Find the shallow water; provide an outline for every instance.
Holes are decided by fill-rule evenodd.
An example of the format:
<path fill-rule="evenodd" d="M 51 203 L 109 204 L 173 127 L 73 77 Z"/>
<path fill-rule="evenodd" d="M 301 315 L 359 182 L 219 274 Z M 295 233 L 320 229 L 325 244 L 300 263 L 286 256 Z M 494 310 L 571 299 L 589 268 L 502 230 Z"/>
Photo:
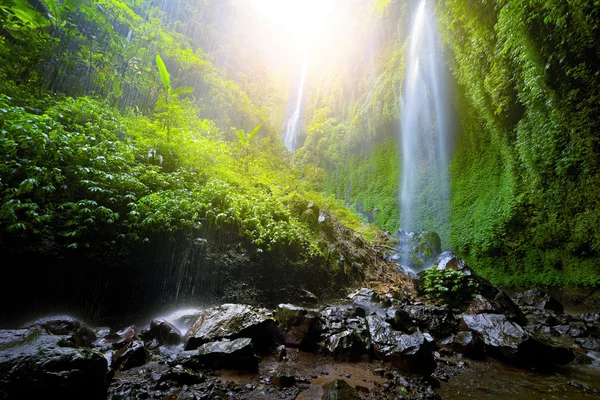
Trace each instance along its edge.
<path fill-rule="evenodd" d="M 596 363 L 588 365 L 575 365 L 557 368 L 550 371 L 530 370 L 518 368 L 495 360 L 488 360 L 484 362 L 476 361 L 467 361 L 471 369 L 441 385 L 436 391 L 444 400 L 453 399 L 504 400 L 556 400 L 560 399 L 579 400 L 596 399 L 600 398 L 600 364 Z"/>

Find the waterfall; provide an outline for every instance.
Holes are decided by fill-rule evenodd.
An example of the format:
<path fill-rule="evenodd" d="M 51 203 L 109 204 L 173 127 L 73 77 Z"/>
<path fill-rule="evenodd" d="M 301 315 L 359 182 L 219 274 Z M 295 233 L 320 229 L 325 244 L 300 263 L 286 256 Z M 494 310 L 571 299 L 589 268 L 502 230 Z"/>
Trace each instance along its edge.
<path fill-rule="evenodd" d="M 294 153 L 297 148 L 297 140 L 301 125 L 301 110 L 308 63 L 308 58 L 305 58 L 303 64 L 298 94 L 295 111 L 287 122 L 286 130 L 284 136 L 284 143 L 287 149 Z"/>
<path fill-rule="evenodd" d="M 449 182 L 450 137 L 451 133 L 448 109 L 449 105 L 446 70 L 433 14 L 432 5 L 425 0 L 421 0 L 414 18 L 410 37 L 406 64 L 407 68 L 401 105 L 401 115 L 400 136 L 402 148 L 402 164 L 400 188 L 400 227 L 406 231 L 431 230 L 438 232 L 443 240 L 448 238 L 450 189 Z"/>

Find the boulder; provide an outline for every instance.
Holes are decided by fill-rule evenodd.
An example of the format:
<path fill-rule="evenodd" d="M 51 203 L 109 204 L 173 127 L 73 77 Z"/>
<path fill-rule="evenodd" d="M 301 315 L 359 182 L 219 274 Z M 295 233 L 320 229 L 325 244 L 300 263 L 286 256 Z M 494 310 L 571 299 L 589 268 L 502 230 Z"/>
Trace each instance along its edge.
<path fill-rule="evenodd" d="M 406 373 L 428 376 L 435 370 L 436 366 L 429 344 L 422 333 L 416 332 L 410 335 L 393 330 L 391 326 L 380 317 L 376 315 L 371 315 L 366 318 L 373 350 L 378 357 L 383 360 L 390 361 L 393 365 Z"/>
<path fill-rule="evenodd" d="M 247 305 L 233 304 L 226 304 L 205 310 L 192 325 L 184 337 L 185 349 L 188 350 L 195 349 L 205 343 L 225 339 L 234 339 L 242 337 L 252 338 L 255 344 L 262 346 L 267 346 L 273 343 L 276 332 L 276 324 L 271 314 L 267 310 L 257 309 Z"/>
<path fill-rule="evenodd" d="M 348 299 L 351 300 L 356 316 L 365 317 L 370 314 L 376 314 L 382 317 L 385 317 L 387 310 L 382 305 L 379 297 L 373 290 L 366 288 L 361 288 L 348 296 Z"/>
<path fill-rule="evenodd" d="M 312 348 L 318 340 L 321 329 L 321 325 L 320 313 L 315 310 L 311 310 L 289 304 L 279 304 L 275 313 L 275 320 L 280 324 L 278 329 L 283 338 L 283 342 L 287 345 L 293 347 Z"/>
<path fill-rule="evenodd" d="M 453 338 L 451 345 L 452 350 L 472 359 L 485 359 L 485 344 L 482 336 L 479 332 L 473 331 L 467 331 L 465 332 L 458 332 Z"/>
<path fill-rule="evenodd" d="M 441 241 L 438 234 L 432 231 L 410 232 L 399 230 L 398 235 L 399 243 L 396 247 L 404 255 L 401 259 L 405 266 L 414 271 L 422 269 L 432 265 L 441 252 Z"/>
<path fill-rule="evenodd" d="M 74 346 L 81 347 L 90 347 L 96 338 L 95 332 L 81 321 L 69 316 L 53 316 L 40 319 L 27 324 L 22 328 L 31 330 L 40 329 L 51 335 L 55 335 L 68 336 Z"/>
<path fill-rule="evenodd" d="M 152 320 L 149 327 L 148 336 L 155 340 L 161 345 L 175 345 L 180 343 L 182 338 L 181 333 L 173 324 L 162 318 Z"/>
<path fill-rule="evenodd" d="M 360 358 L 365 350 L 364 344 L 354 330 L 347 330 L 333 335 L 328 338 L 326 342 L 326 347 L 336 360 L 341 361 L 354 361 Z"/>
<path fill-rule="evenodd" d="M 197 351 L 191 352 L 187 351 L 183 353 L 194 353 L 184 361 L 183 365 L 194 369 L 211 368 L 219 369 L 228 368 L 255 371 L 258 367 L 258 358 L 255 356 L 251 338 L 240 338 L 232 340 L 225 339 L 218 341 L 202 344 Z"/>
<path fill-rule="evenodd" d="M 526 306 L 536 308 L 538 309 L 551 311 L 557 314 L 561 314 L 565 311 L 563 305 L 557 300 L 543 291 L 538 289 L 533 289 L 518 293 L 513 296 L 514 301 L 520 306 Z"/>
<path fill-rule="evenodd" d="M 176 327 L 183 334 L 185 334 L 191 325 L 201 316 L 204 311 L 197 309 L 184 309 L 175 311 L 164 318 L 167 321 Z"/>
<path fill-rule="evenodd" d="M 100 353 L 93 349 L 72 347 L 72 336 L 48 335 L 39 330 L 32 330 L 25 334 L 22 329 L 15 331 L 2 331 L 2 344 L 0 348 L 0 398 L 7 399 L 32 399 L 49 397 L 63 399 L 106 399 L 108 366 L 106 360 Z"/>
<path fill-rule="evenodd" d="M 113 353 L 111 367 L 115 370 L 125 370 L 144 365 L 149 361 L 149 353 L 142 341 L 137 340 L 126 344 L 124 347 Z"/>
<path fill-rule="evenodd" d="M 427 331 L 437 338 L 445 336 L 455 331 L 458 327 L 458 322 L 447 306 L 435 306 L 419 304 L 415 304 L 413 305 L 405 305 L 404 309 L 414 324 L 415 324 L 422 329 Z M 410 328 L 409 324 L 406 329 Z"/>
<path fill-rule="evenodd" d="M 498 355 L 519 364 L 543 366 L 553 364 L 566 364 L 573 360 L 574 356 L 571 349 L 552 343 L 546 338 L 542 338 L 528 332 L 516 323 L 509 320 L 506 316 L 499 314 L 463 314 L 461 321 L 461 330 L 479 333 L 482 337 L 488 354 Z"/>
<path fill-rule="evenodd" d="M 345 380 L 337 379 L 322 385 L 324 393 L 322 397 L 323 400 L 360 400 L 361 398 L 356 388 L 352 387 Z"/>
<path fill-rule="evenodd" d="M 97 338 L 94 342 L 93 346 L 104 352 L 111 350 L 119 350 L 136 339 L 135 327 L 133 325 L 114 332 L 109 328 L 101 328 L 96 330 Z"/>
<path fill-rule="evenodd" d="M 488 307 L 492 311 L 496 313 L 501 313 L 511 320 L 521 325 L 525 325 L 528 321 L 523 313 L 520 309 L 505 292 L 492 285 L 489 281 L 474 273 L 466 264 L 463 260 L 458 257 L 452 252 L 444 252 L 438 258 L 434 267 L 440 270 L 454 270 L 461 271 L 465 274 L 472 277 L 476 284 L 475 294 L 480 295 L 479 299 L 473 306 L 477 308 L 484 307 Z"/>

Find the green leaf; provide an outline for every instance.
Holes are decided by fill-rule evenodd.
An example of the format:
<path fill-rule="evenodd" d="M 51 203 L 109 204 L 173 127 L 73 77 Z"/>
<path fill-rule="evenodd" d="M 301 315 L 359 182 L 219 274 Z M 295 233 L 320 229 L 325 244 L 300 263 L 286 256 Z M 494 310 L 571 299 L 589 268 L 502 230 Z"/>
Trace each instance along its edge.
<path fill-rule="evenodd" d="M 60 19 L 61 13 L 59 9 L 55 0 L 42 0 L 43 2 L 47 7 L 51 16 L 54 20 L 56 20 Z"/>
<path fill-rule="evenodd" d="M 113 91 L 115 98 L 119 98 L 121 95 L 122 94 L 121 89 L 121 81 L 119 77 L 117 76 L 116 75 L 113 79 Z"/>
<path fill-rule="evenodd" d="M 238 130 L 237 132 L 236 130 L 236 135 L 237 135 L 240 141 L 241 142 L 245 144 L 247 143 L 247 138 L 246 140 L 245 132 L 242 130 Z"/>
<path fill-rule="evenodd" d="M 181 88 L 177 88 L 172 91 L 172 95 L 173 97 L 177 97 L 182 94 L 192 93 L 194 90 L 194 88 L 192 87 L 179 87 Z"/>
<path fill-rule="evenodd" d="M 156 61 L 161 81 L 167 93 L 169 93 L 171 89 L 170 80 L 170 75 L 162 59 L 158 53 L 156 56 Z"/>
<path fill-rule="evenodd" d="M 262 126 L 262 124 L 259 124 L 259 125 L 255 127 L 248 137 L 248 141 L 251 141 L 261 128 Z"/>
<path fill-rule="evenodd" d="M 40 13 L 36 10 L 25 0 L 14 0 L 13 5 L 9 8 L 15 16 L 21 20 L 24 24 L 28 25 L 32 28 L 39 28 L 49 26 L 50 22 Z"/>

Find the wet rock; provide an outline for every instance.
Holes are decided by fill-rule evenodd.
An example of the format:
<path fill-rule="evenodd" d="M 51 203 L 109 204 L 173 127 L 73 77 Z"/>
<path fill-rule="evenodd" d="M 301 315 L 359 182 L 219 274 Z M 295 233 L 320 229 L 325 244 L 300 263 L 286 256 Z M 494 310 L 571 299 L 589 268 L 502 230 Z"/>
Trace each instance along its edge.
<path fill-rule="evenodd" d="M 441 241 L 438 234 L 432 231 L 410 232 L 399 230 L 398 235 L 399 243 L 397 246 L 398 249 L 402 249 L 407 255 L 407 259 L 401 261 L 405 261 L 408 265 L 405 265 L 413 270 L 418 270 L 432 264 L 441 253 Z"/>
<path fill-rule="evenodd" d="M 416 323 L 411 316 L 405 309 L 391 307 L 387 309 L 386 314 L 385 321 L 389 323 L 394 329 L 408 333 L 413 333 L 417 331 L 418 327 Z"/>
<path fill-rule="evenodd" d="M 324 393 L 322 397 L 323 400 L 360 400 L 361 398 L 357 390 L 348 384 L 345 380 L 337 379 L 323 385 L 323 391 Z"/>
<path fill-rule="evenodd" d="M 464 355 L 465 356 L 474 359 L 485 359 L 485 346 L 483 338 L 479 332 L 473 331 L 468 331 L 466 332 L 458 332 L 454 337 L 451 346 L 453 350 Z"/>
<path fill-rule="evenodd" d="M 587 337 L 588 338 L 577 338 L 575 341 L 582 349 L 596 351 L 600 349 L 600 345 L 599 340 Z"/>
<path fill-rule="evenodd" d="M 476 309 L 486 307 L 496 313 L 501 313 L 511 320 L 521 325 L 527 324 L 527 319 L 521 310 L 505 292 L 492 285 L 489 281 L 474 273 L 466 264 L 463 260 L 458 257 L 452 252 L 444 252 L 438 258 L 434 267 L 440 270 L 454 270 L 461 271 L 467 275 L 472 277 L 476 284 L 475 293 L 480 296 L 480 300 L 471 305 Z"/>
<path fill-rule="evenodd" d="M 547 310 L 552 311 L 557 314 L 561 314 L 565 311 L 563 305 L 553 297 L 541 290 L 536 289 L 532 289 L 524 292 L 518 293 L 513 296 L 514 301 L 520 306 L 527 306 L 537 308 L 543 310 Z"/>
<path fill-rule="evenodd" d="M 461 329 L 465 331 L 469 330 L 481 334 L 488 353 L 499 355 L 509 360 L 520 364 L 533 365 L 568 364 L 574 357 L 572 350 L 552 343 L 546 338 L 534 336 L 515 323 L 507 319 L 504 315 L 496 314 L 478 314 L 474 315 L 464 314 L 461 321 Z"/>
<path fill-rule="evenodd" d="M 78 320 L 69 316 L 53 316 L 40 319 L 27 324 L 23 328 L 32 330 L 33 329 L 40 329 L 51 335 L 55 335 L 68 336 L 74 346 L 81 347 L 90 347 L 96 338 L 95 332 L 85 324 Z"/>
<path fill-rule="evenodd" d="M 467 308 L 466 312 L 467 314 L 498 313 L 502 313 L 501 311 L 496 309 L 492 303 L 484 297 L 479 294 L 478 293 L 471 302 Z"/>
<path fill-rule="evenodd" d="M 191 325 L 202 315 L 203 311 L 198 309 L 185 309 L 181 310 L 178 310 L 163 318 L 172 324 L 183 334 L 185 334 Z"/>
<path fill-rule="evenodd" d="M 348 299 L 352 300 L 353 307 L 356 315 L 361 317 L 365 317 L 370 314 L 376 314 L 384 318 L 387 312 L 381 304 L 380 298 L 373 290 L 366 288 L 361 288 L 348 296 Z"/>
<path fill-rule="evenodd" d="M 350 318 L 354 317 L 354 313 L 352 307 L 348 305 L 349 306 L 330 306 L 325 308 L 321 310 L 321 317 L 323 321 L 323 327 L 324 331 L 331 333 L 342 332 L 345 328 L 345 321 Z"/>
<path fill-rule="evenodd" d="M 150 323 L 148 335 L 153 339 L 156 339 L 160 345 L 175 345 L 181 343 L 181 332 L 172 324 L 165 319 L 159 318 L 154 320 Z"/>
<path fill-rule="evenodd" d="M 129 343 L 119 350 L 114 353 L 112 359 L 112 368 L 115 369 L 125 370 L 146 364 L 149 359 L 149 353 L 142 341 L 137 340 Z"/>
<path fill-rule="evenodd" d="M 286 367 L 282 367 L 276 372 L 273 378 L 273 384 L 280 388 L 286 388 L 294 386 L 296 383 L 296 377 L 291 369 Z"/>
<path fill-rule="evenodd" d="M 135 332 L 136 328 L 135 326 L 130 326 L 114 332 L 105 328 L 96 331 L 97 333 L 97 338 L 92 345 L 102 351 L 114 350 L 118 350 L 135 340 L 136 336 Z"/>
<path fill-rule="evenodd" d="M 294 347 L 301 347 L 307 349 L 313 348 L 318 340 L 321 329 L 321 325 L 320 314 L 316 311 L 307 309 L 289 304 L 279 304 L 275 313 L 275 320 L 280 323 L 279 330 L 285 344 Z"/>
<path fill-rule="evenodd" d="M 366 318 L 372 344 L 373 350 L 378 357 L 384 360 L 389 361 L 396 367 L 407 373 L 428 376 L 435 370 L 436 365 L 430 349 L 429 344 L 423 335 L 419 331 L 410 335 L 393 330 L 391 326 L 380 317 L 376 315 L 371 315 Z"/>
<path fill-rule="evenodd" d="M 252 340 L 248 338 L 239 338 L 234 340 L 229 340 L 225 339 L 220 341 L 206 343 L 199 347 L 197 353 L 193 361 L 197 367 L 206 368 L 212 368 L 219 369 L 228 368 L 255 371 L 258 367 L 258 359 L 254 353 L 254 348 L 252 344 Z"/>
<path fill-rule="evenodd" d="M 176 365 L 168 370 L 164 375 L 158 377 L 157 381 L 162 383 L 163 382 L 171 382 L 177 385 L 192 385 L 201 383 L 205 381 L 205 377 L 200 373 L 187 368 L 185 368 L 181 365 Z"/>
<path fill-rule="evenodd" d="M 287 350 L 285 346 L 286 345 L 281 345 L 277 347 L 275 352 L 277 360 L 279 361 L 283 361 L 286 358 L 287 354 Z"/>
<path fill-rule="evenodd" d="M 347 330 L 340 333 L 334 334 L 327 339 L 326 345 L 327 349 L 337 361 L 353 361 L 359 359 L 366 349 L 363 342 L 355 331 Z"/>
<path fill-rule="evenodd" d="M 33 399 L 49 397 L 63 399 L 106 399 L 106 387 L 108 369 L 106 360 L 98 351 L 90 349 L 69 347 L 72 343 L 72 336 L 47 335 L 38 330 L 33 330 L 26 334 L 21 330 L 10 333 L 4 332 L 0 335 L 3 339 L 0 348 L 0 397 L 8 399 Z"/>
<path fill-rule="evenodd" d="M 474 274 L 472 270 L 468 267 L 466 263 L 453 252 L 447 251 L 439 255 L 435 263 L 435 267 L 439 270 L 448 270 L 461 271 L 469 276 Z"/>
<path fill-rule="evenodd" d="M 445 336 L 455 331 L 458 327 L 458 322 L 447 306 L 434 306 L 419 304 L 416 305 L 406 305 L 404 308 L 413 322 L 422 329 L 426 330 L 436 337 L 440 337 Z"/>
<path fill-rule="evenodd" d="M 197 348 L 203 344 L 209 342 L 224 339 L 234 339 L 242 337 L 252 338 L 257 345 L 261 346 L 268 346 L 273 342 L 276 332 L 276 324 L 270 313 L 267 310 L 257 309 L 247 305 L 233 304 L 225 304 L 204 311 L 192 325 L 184 337 L 185 349 L 189 350 Z"/>

